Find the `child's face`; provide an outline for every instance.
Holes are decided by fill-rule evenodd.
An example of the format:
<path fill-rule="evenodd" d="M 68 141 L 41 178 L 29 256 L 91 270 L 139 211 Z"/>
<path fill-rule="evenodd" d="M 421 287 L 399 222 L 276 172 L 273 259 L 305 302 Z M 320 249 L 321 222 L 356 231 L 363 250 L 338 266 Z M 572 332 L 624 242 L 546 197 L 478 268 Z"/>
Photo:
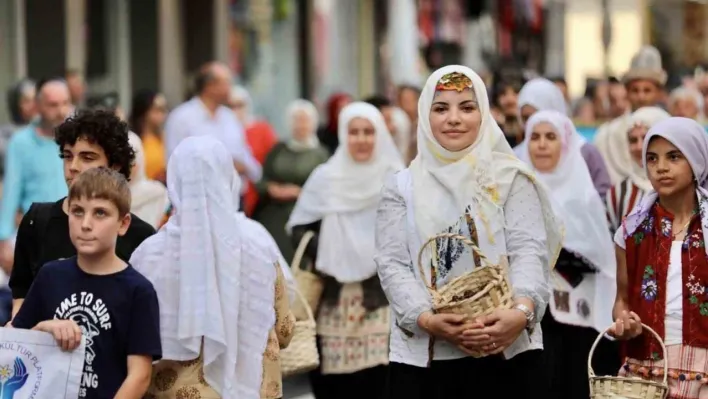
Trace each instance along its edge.
<path fill-rule="evenodd" d="M 108 164 L 108 159 L 102 147 L 95 143 L 91 143 L 87 140 L 83 138 L 79 138 L 73 146 L 66 144 L 62 150 L 62 155 L 64 171 L 64 176 L 68 186 L 70 187 L 74 179 L 82 172 L 88 169 L 102 166 L 107 168 Z"/>
<path fill-rule="evenodd" d="M 671 196 L 693 187 L 694 178 L 692 169 L 686 157 L 670 142 L 662 137 L 654 137 L 648 145 L 645 162 L 647 173 L 654 190 L 662 197 Z"/>
<path fill-rule="evenodd" d="M 120 217 L 118 209 L 111 201 L 103 199 L 94 199 L 76 198 L 69 201 L 69 229 L 71 240 L 76 249 L 78 254 L 88 256 L 102 254 L 108 251 L 114 251 L 117 237 L 125 234 L 130 224 L 130 213 Z"/>

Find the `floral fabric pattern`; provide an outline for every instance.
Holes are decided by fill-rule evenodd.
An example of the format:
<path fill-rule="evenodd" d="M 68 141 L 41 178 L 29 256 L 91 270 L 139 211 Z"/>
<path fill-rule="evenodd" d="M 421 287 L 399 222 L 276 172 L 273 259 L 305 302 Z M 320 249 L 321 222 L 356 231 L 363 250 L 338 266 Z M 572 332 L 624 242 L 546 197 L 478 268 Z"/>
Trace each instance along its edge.
<path fill-rule="evenodd" d="M 708 287 L 699 279 L 693 274 L 691 274 L 688 279 L 686 286 L 688 292 L 689 298 L 689 303 L 693 306 L 697 306 L 701 316 L 708 316 Z"/>
<path fill-rule="evenodd" d="M 642 281 L 641 292 L 642 297 L 647 301 L 651 301 L 655 300 L 657 295 L 658 289 L 658 285 L 656 279 L 656 273 L 651 265 L 646 265 L 644 273 L 644 277 Z"/>

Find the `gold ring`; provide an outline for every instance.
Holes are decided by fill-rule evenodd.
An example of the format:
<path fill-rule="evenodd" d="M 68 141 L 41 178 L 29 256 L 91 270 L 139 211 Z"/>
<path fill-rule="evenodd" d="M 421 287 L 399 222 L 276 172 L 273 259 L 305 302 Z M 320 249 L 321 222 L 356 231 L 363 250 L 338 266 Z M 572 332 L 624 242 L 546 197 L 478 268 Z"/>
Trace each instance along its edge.
<path fill-rule="evenodd" d="M 493 342 L 492 345 L 495 350 L 497 347 L 496 343 Z"/>

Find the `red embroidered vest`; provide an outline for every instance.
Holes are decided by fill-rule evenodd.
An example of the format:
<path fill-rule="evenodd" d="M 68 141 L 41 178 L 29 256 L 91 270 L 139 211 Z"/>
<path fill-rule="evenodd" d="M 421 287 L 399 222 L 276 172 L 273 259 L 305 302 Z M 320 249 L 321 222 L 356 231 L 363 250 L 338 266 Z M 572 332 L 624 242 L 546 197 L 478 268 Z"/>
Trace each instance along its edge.
<path fill-rule="evenodd" d="M 633 234 L 625 239 L 628 282 L 628 292 L 629 308 L 638 314 L 643 323 L 655 330 L 664 339 L 665 330 L 666 286 L 672 239 L 672 229 L 673 215 L 656 203 L 646 218 Z M 682 248 L 683 326 L 683 344 L 708 349 L 708 259 L 699 215 L 697 213 L 690 222 Z M 624 342 L 625 355 L 638 360 L 660 359 L 663 357 L 660 345 L 652 335 L 645 331 L 640 337 Z"/>

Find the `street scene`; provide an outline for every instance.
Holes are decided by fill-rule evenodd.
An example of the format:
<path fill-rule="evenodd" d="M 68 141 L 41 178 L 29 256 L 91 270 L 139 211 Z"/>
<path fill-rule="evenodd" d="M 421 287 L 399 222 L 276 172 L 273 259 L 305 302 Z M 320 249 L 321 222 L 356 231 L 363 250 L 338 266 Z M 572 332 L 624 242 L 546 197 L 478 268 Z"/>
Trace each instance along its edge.
<path fill-rule="evenodd" d="M 703 237 L 708 225 L 708 0 L 0 0 L 0 273 L 0 397 L 5 398 L 77 398 L 419 399 L 465 397 L 580 399 L 639 398 L 708 399 L 708 248 Z M 48 381 L 67 381 L 51 390 Z"/>

